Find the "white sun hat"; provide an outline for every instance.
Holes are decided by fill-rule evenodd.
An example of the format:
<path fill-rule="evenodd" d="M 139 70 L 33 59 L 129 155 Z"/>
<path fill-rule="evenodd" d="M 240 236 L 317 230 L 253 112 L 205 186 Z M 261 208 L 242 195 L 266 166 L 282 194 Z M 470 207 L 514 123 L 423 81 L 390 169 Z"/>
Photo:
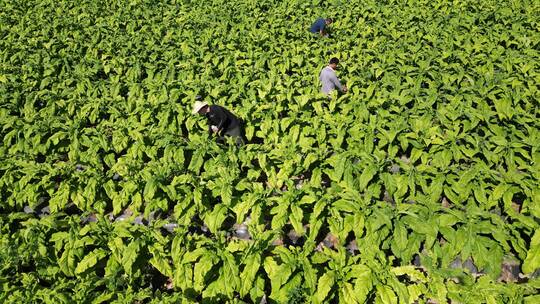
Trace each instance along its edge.
<path fill-rule="evenodd" d="M 196 114 L 204 107 L 208 105 L 208 103 L 204 101 L 196 101 L 193 106 L 193 109 L 192 114 Z"/>

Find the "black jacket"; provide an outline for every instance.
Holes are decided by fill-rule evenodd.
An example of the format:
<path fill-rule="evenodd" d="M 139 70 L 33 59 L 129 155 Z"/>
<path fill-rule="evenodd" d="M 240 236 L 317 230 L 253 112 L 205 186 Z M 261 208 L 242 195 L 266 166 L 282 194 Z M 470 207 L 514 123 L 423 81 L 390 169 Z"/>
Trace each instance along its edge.
<path fill-rule="evenodd" d="M 209 132 L 211 132 L 211 125 L 215 125 L 218 129 L 220 134 L 222 134 L 228 130 L 231 130 L 237 127 L 241 124 L 240 120 L 234 115 L 226 109 L 220 106 L 216 105 L 211 105 L 209 112 L 205 114 L 210 123 Z"/>

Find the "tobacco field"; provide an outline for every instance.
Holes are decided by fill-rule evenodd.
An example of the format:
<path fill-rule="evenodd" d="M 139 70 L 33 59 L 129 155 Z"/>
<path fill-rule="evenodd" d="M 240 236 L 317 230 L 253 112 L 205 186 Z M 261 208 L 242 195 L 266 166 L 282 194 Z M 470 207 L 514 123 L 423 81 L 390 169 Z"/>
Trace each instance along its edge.
<path fill-rule="evenodd" d="M 540 303 L 540 1 L 531 0 L 368 0 L 362 1 L 128 0 L 0 0 L 0 303 L 508 303 Z M 207 120 L 190 112 L 197 95 L 210 103 L 225 106 L 245 122 L 247 145 L 219 144 L 207 133 Z M 329 99 L 320 93 L 318 74 L 332 56 L 341 59 L 337 74 L 350 92 Z M 333 17 L 330 38 L 315 37 L 307 29 L 318 17 Z"/>

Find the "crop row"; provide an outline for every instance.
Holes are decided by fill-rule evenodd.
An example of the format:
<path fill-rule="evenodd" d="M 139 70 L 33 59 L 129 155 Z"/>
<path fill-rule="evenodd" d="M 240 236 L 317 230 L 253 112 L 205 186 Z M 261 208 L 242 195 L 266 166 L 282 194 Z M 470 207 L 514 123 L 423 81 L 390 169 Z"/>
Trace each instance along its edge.
<path fill-rule="evenodd" d="M 0 10 L 0 153 L 1 299 L 5 302 L 141 302 L 158 301 L 249 302 L 274 301 L 411 303 L 415 301 L 504 302 L 535 301 L 540 263 L 540 204 L 539 63 L 538 4 L 534 1 L 494 1 L 450 3 L 443 1 L 368 1 L 364 3 L 217 1 L 210 3 L 133 1 L 108 3 L 89 1 L 11 1 Z M 247 146 L 217 145 L 205 132 L 206 124 L 189 113 L 195 95 L 229 108 L 246 122 Z M 338 73 L 351 90 L 346 95 L 330 100 L 318 93 L 317 74 L 331 56 L 339 57 L 344 68 Z M 314 39 L 306 31 L 313 18 L 330 12 L 335 18 L 332 39 Z"/>

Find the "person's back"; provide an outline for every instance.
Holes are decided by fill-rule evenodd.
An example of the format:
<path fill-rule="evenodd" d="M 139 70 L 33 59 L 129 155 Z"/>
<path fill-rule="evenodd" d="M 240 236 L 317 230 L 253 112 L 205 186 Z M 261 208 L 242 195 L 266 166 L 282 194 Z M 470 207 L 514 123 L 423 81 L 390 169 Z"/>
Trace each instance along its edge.
<path fill-rule="evenodd" d="M 210 110 L 207 114 L 208 119 L 214 123 L 218 128 L 224 130 L 226 133 L 228 130 L 232 130 L 240 126 L 240 121 L 237 117 L 224 107 L 216 105 L 211 105 Z"/>
<path fill-rule="evenodd" d="M 319 18 L 311 26 L 309 31 L 312 33 L 319 33 L 324 30 L 326 26 L 326 22 L 324 18 Z"/>
<path fill-rule="evenodd" d="M 321 91 L 325 94 L 329 94 L 332 90 L 334 90 L 336 86 L 335 82 L 336 76 L 334 70 L 328 66 L 325 66 L 321 71 L 319 77 L 320 82 L 321 80 L 322 87 Z"/>

